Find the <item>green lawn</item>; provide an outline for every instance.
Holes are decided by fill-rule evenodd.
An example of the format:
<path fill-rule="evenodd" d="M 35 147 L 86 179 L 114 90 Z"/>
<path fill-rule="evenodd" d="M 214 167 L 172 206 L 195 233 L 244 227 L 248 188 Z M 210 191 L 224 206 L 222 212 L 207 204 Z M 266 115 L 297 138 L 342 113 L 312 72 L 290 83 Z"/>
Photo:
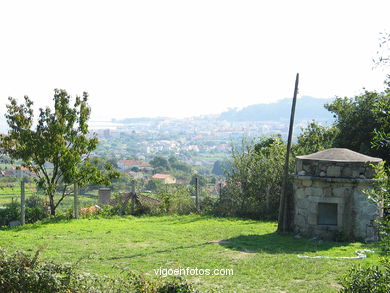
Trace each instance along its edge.
<path fill-rule="evenodd" d="M 339 287 L 337 278 L 353 264 L 378 262 L 378 256 L 374 254 L 363 260 L 311 259 L 299 259 L 296 254 L 336 256 L 353 256 L 356 249 L 372 247 L 359 243 L 344 244 L 329 242 L 320 243 L 304 239 L 297 239 L 290 235 L 279 235 L 275 233 L 276 224 L 272 222 L 204 217 L 195 215 L 188 216 L 134 217 L 103 219 L 88 219 L 54 223 L 27 225 L 23 227 L 0 229 L 0 246 L 11 251 L 19 249 L 33 252 L 40 244 L 46 247 L 42 255 L 44 259 L 50 259 L 60 262 L 75 262 L 80 260 L 79 266 L 80 270 L 103 274 L 115 274 L 129 270 L 154 275 L 154 269 L 164 268 L 233 269 L 234 276 L 186 276 L 200 290 L 213 288 L 220 292 L 335 292 Z"/>

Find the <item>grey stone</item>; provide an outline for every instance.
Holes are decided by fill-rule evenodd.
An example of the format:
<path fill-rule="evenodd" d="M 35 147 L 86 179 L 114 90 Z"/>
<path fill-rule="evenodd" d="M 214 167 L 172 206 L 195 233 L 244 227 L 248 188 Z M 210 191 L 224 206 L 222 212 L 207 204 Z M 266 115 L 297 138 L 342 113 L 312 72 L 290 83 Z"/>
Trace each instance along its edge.
<path fill-rule="evenodd" d="M 10 221 L 9 224 L 10 227 L 13 227 L 21 225 L 21 222 L 17 220 L 13 220 L 15 221 Z"/>
<path fill-rule="evenodd" d="M 327 176 L 330 177 L 340 177 L 341 175 L 341 168 L 337 166 L 329 166 L 327 169 Z"/>
<path fill-rule="evenodd" d="M 312 185 L 312 181 L 309 179 L 303 179 L 302 182 L 303 186 L 308 187 Z"/>

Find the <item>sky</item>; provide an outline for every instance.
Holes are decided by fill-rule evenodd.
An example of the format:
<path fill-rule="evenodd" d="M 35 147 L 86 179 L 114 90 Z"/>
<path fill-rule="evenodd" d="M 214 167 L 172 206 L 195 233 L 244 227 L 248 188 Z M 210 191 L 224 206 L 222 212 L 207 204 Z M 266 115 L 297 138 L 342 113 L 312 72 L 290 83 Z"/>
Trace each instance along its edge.
<path fill-rule="evenodd" d="M 390 1 L 331 1 L 243 1 L 186 0 L 99 1 L 73 0 L 61 1 L 0 1 L 0 113 L 4 113 L 8 96 L 20 99 L 26 94 L 33 100 L 36 108 L 50 106 L 55 88 L 65 89 L 74 96 L 86 91 L 90 94 L 89 103 L 92 109 L 92 120 L 106 120 L 130 117 L 185 117 L 219 113 L 230 108 L 240 108 L 253 104 L 270 103 L 293 95 L 295 75 L 300 72 L 299 96 L 308 95 L 319 98 L 331 98 L 337 96 L 352 96 L 360 94 L 363 88 L 382 91 L 386 73 L 383 69 L 373 68 L 372 59 L 377 57 L 380 32 L 390 32 Z"/>

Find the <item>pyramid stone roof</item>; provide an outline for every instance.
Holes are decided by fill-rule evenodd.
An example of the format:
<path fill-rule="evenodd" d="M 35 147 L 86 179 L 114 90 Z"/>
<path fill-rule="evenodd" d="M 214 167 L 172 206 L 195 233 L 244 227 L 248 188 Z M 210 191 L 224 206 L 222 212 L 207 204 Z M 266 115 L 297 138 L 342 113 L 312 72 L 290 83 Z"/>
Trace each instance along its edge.
<path fill-rule="evenodd" d="M 298 159 L 309 160 L 329 161 L 336 162 L 379 162 L 383 159 L 368 156 L 345 148 L 331 148 L 325 150 L 314 153 L 309 155 L 297 156 Z"/>

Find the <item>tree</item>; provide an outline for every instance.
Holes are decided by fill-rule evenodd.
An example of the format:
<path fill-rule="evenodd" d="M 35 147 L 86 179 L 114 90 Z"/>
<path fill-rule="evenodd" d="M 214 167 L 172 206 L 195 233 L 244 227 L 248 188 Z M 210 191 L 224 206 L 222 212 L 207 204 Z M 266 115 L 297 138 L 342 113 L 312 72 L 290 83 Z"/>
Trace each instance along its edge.
<path fill-rule="evenodd" d="M 378 105 L 388 105 L 390 102 L 390 92 L 388 89 L 382 93 L 365 91 L 362 95 L 351 98 L 348 97 L 335 99 L 334 102 L 324 105 L 328 110 L 334 113 L 334 117 L 336 118 L 335 125 L 339 130 L 335 139 L 335 146 L 347 148 L 368 155 L 382 158 L 388 162 L 390 161 L 390 147 L 386 146 L 378 149 L 372 147 L 371 143 L 375 136 L 376 131 L 381 129 L 384 133 L 388 133 L 390 129 L 390 123 L 382 119 L 383 113 L 377 111 Z"/>
<path fill-rule="evenodd" d="M 212 173 L 216 175 L 223 176 L 225 175 L 225 172 L 230 170 L 230 166 L 229 161 L 225 160 L 218 160 L 214 162 L 212 170 Z"/>
<path fill-rule="evenodd" d="M 152 165 L 156 172 L 167 172 L 171 169 L 168 161 L 165 157 L 159 156 L 155 156 L 150 162 L 151 166 Z"/>
<path fill-rule="evenodd" d="M 248 142 L 244 139 L 240 148 L 232 147 L 232 159 L 230 163 L 230 170 L 227 171 L 227 185 L 224 189 L 225 196 L 220 200 L 219 205 L 228 207 L 231 211 L 221 211 L 223 215 L 236 216 L 242 216 L 260 219 L 277 219 L 278 211 L 281 190 L 286 147 L 279 136 L 262 137 L 258 142 Z M 293 164 L 289 165 L 293 168 Z"/>
<path fill-rule="evenodd" d="M 338 133 L 338 129 L 334 126 L 330 127 L 323 126 L 318 124 L 313 120 L 308 124 L 306 128 L 302 128 L 302 133 L 298 136 L 297 140 L 298 140 L 297 144 L 293 146 L 293 152 L 296 154 L 309 154 L 324 150 L 330 148 L 334 146 L 334 141 Z"/>
<path fill-rule="evenodd" d="M 75 103 L 71 106 L 71 98 L 65 90 L 54 89 L 54 109 L 39 109 L 39 115 L 35 128 L 34 123 L 33 102 L 25 95 L 24 103 L 18 104 L 16 99 L 10 97 L 6 115 L 5 114 L 9 127 L 8 135 L 2 135 L 1 146 L 12 159 L 21 159 L 24 166 L 36 174 L 38 187 L 44 190 L 49 199 L 51 214 L 55 215 L 56 209 L 61 202 L 68 194 L 67 187 L 76 182 L 81 186 L 89 183 L 110 185 L 110 180 L 119 176 L 110 164 L 105 164 L 105 171 L 98 170 L 96 161 L 92 161 L 89 156 L 92 151 L 96 149 L 98 142 L 97 137 L 89 137 L 88 124 L 90 109 L 87 103 L 88 94 L 84 92 L 82 97 L 76 96 Z M 55 203 L 55 195 L 60 185 L 63 187 L 61 197 Z"/>

